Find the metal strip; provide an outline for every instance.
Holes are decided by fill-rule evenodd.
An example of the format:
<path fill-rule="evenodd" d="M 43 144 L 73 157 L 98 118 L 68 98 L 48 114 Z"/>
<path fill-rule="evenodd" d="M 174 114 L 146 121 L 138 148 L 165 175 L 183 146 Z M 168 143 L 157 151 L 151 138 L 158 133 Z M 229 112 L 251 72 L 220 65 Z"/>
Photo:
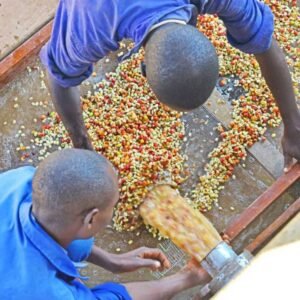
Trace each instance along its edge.
<path fill-rule="evenodd" d="M 223 239 L 230 242 L 234 239 L 246 228 L 260 215 L 279 197 L 294 183 L 300 178 L 300 163 L 296 163 L 293 167 L 288 173 L 284 174 L 275 181 L 271 187 L 270 187 L 260 196 L 246 209 L 234 220 L 230 224 L 227 228 L 222 234 Z"/>
<path fill-rule="evenodd" d="M 256 237 L 254 241 L 249 244 L 246 248 L 246 249 L 252 253 L 257 253 L 275 234 L 298 213 L 300 212 L 300 198 L 299 198 L 283 213 L 270 225 Z"/>

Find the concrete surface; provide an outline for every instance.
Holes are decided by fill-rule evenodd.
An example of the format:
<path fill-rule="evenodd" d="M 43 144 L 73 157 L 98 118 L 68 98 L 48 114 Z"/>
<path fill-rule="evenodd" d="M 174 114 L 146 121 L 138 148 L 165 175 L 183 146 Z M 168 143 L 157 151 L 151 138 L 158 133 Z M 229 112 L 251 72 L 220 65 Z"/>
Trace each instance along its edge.
<path fill-rule="evenodd" d="M 276 139 L 272 138 L 270 133 L 267 133 L 268 138 L 265 142 L 261 143 L 257 143 L 252 146 L 248 151 L 274 178 L 278 178 L 282 174 L 283 166 L 283 156 L 281 151 L 280 142 L 280 138 L 282 135 L 282 125 L 275 130 L 277 132 Z M 234 95 L 230 95 L 228 101 L 224 101 L 223 105 L 218 104 L 216 100 L 227 98 L 219 92 L 222 92 L 222 88 L 218 87 L 218 90 L 216 90 L 209 101 L 205 105 L 208 111 L 213 115 L 214 115 L 227 129 L 231 120 L 231 108 L 230 101 L 231 97 L 237 97 L 236 92 Z M 274 131 L 273 129 L 268 129 L 273 133 Z M 241 90 L 239 94 L 242 94 Z"/>
<path fill-rule="evenodd" d="M 39 29 L 53 17 L 58 0 L 16 0 L 0 0 L 0 60 L 12 51 L 34 33 Z"/>

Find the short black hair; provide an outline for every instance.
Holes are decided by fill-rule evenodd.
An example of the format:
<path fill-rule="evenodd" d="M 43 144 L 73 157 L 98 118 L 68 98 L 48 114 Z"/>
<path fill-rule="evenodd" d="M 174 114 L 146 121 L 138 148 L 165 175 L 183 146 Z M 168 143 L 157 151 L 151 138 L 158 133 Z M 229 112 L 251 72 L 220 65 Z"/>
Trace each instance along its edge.
<path fill-rule="evenodd" d="M 80 215 L 84 216 L 84 213 L 94 208 L 103 208 L 112 201 L 117 192 L 118 186 L 115 173 L 113 174 L 111 165 L 106 158 L 93 151 L 78 149 L 64 149 L 66 150 L 57 151 L 48 156 L 38 167 L 33 179 L 32 187 L 33 187 L 32 197 L 33 203 L 37 210 L 42 210 L 52 215 L 55 222 L 60 223 L 71 221 Z"/>
<path fill-rule="evenodd" d="M 145 44 L 145 53 L 146 75 L 149 84 L 159 101 L 177 110 L 186 111 L 194 109 L 202 105 L 208 98 L 211 94 L 216 84 L 218 76 L 218 59 L 215 49 L 210 41 L 201 32 L 191 25 L 185 25 L 172 23 L 163 25 L 151 33 Z"/>

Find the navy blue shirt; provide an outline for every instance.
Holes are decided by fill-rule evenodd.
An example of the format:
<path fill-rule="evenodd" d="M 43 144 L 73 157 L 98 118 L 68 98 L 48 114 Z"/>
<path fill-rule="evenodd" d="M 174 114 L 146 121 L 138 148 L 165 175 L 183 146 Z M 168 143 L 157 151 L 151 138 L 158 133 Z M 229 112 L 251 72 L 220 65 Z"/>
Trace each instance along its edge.
<path fill-rule="evenodd" d="M 92 240 L 78 240 L 72 243 L 67 250 L 62 247 L 50 236 L 40 226 L 31 213 L 32 202 L 31 198 L 32 190 L 32 181 L 35 171 L 34 167 L 23 167 L 0 174 L 0 255 L 1 259 L 0 272 L 2 278 L 0 286 L 0 300 L 39 300 L 43 299 L 56 300 L 93 300 L 97 299 L 110 300 L 127 300 L 132 299 L 123 285 L 115 283 L 106 283 L 90 289 L 75 278 L 83 279 L 77 271 L 70 257 L 77 261 L 85 259 L 90 253 L 92 245 Z"/>
<path fill-rule="evenodd" d="M 110 52 L 118 49 L 120 40 L 131 39 L 135 42 L 134 52 L 141 46 L 151 27 L 160 22 L 172 19 L 180 20 L 189 23 L 195 14 L 195 8 L 199 14 L 217 14 L 222 20 L 227 29 L 228 40 L 233 46 L 245 52 L 255 54 L 263 52 L 270 48 L 274 28 L 273 15 L 269 7 L 259 0 L 108 0 L 60 0 L 56 14 L 51 39 L 41 50 L 41 60 L 55 80 L 63 87 L 76 86 L 91 75 L 93 64 L 105 56 Z"/>

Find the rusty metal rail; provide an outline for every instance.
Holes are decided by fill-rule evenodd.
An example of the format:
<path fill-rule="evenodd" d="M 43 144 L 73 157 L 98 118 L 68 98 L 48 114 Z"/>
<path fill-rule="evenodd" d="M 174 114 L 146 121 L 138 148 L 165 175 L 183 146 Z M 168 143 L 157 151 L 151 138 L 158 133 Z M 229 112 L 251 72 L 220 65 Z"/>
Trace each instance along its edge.
<path fill-rule="evenodd" d="M 227 228 L 222 234 L 223 239 L 228 242 L 230 242 L 233 240 L 244 230 L 259 216 L 273 203 L 292 185 L 300 178 L 300 163 L 296 163 L 293 167 L 288 173 L 284 174 L 274 182 L 272 186 L 269 188 L 260 196 L 246 209 L 235 219 L 233 220 Z M 289 215 L 284 215 L 282 220 Z M 257 247 L 253 245 L 252 247 L 256 248 Z M 270 229 L 268 233 L 271 233 Z M 261 239 L 264 236 L 260 236 Z M 266 234 L 267 232 L 263 233 Z"/>
<path fill-rule="evenodd" d="M 289 220 L 293 218 L 294 216 L 300 212 L 300 198 L 299 198 L 280 216 L 270 225 L 255 238 L 254 241 L 249 244 L 246 248 L 248 251 L 254 254 L 258 252 L 281 228 L 286 224 L 287 224 Z"/>

